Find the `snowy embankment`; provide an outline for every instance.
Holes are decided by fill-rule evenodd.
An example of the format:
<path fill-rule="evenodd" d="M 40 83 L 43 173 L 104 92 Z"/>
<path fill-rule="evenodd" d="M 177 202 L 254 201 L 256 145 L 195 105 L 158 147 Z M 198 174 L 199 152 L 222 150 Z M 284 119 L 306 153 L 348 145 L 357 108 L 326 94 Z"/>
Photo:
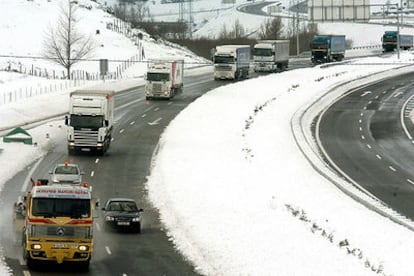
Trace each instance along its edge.
<path fill-rule="evenodd" d="M 160 211 L 162 220 L 178 249 L 195 264 L 200 273 L 208 275 L 268 275 L 274 273 L 278 275 L 366 275 L 370 273 L 384 275 L 408 275 L 412 273 L 411 265 L 414 254 L 414 237 L 411 231 L 370 210 L 344 193 L 316 170 L 299 149 L 291 129 L 300 127 L 292 123 L 292 119 L 297 112 L 343 84 L 355 79 L 374 80 L 392 75 L 395 68 L 404 66 L 401 62 L 412 62 L 412 55 L 408 53 L 399 60 L 393 57 L 364 59 L 357 65 L 348 64 L 324 68 L 320 67 L 295 70 L 220 87 L 198 99 L 177 116 L 170 124 L 163 134 L 147 186 L 151 200 Z M 311 119 L 321 110 L 314 109 L 299 130 L 309 135 Z M 339 95 L 319 102 L 321 109 Z M 327 169 L 315 156 L 316 160 L 319 171 Z M 338 178 L 328 171 L 331 177 Z"/>

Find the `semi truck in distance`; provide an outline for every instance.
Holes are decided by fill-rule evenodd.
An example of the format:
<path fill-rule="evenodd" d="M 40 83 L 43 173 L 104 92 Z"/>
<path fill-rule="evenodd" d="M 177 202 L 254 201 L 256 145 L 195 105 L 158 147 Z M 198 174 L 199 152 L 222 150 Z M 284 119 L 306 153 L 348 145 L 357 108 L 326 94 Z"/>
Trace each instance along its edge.
<path fill-rule="evenodd" d="M 166 59 L 150 59 L 147 64 L 147 68 L 145 90 L 145 96 L 147 100 L 155 98 L 169 99 L 173 98 L 176 94 L 181 93 L 183 89 L 184 71 L 184 60 L 176 59 L 178 60 Z"/>
<path fill-rule="evenodd" d="M 106 90 L 78 90 L 70 93 L 70 100 L 69 113 L 65 118 L 65 123 L 67 126 L 67 134 L 68 152 L 70 156 L 78 151 L 96 151 L 99 155 L 103 155 L 108 150 L 112 138 L 112 134 L 114 119 L 114 91 Z"/>
<path fill-rule="evenodd" d="M 214 50 L 213 62 L 214 62 L 214 80 L 225 79 L 235 80 L 245 78 L 249 77 L 250 63 L 250 52 L 251 50 L 249 45 L 223 45 L 219 46 L 216 46 Z"/>
<path fill-rule="evenodd" d="M 289 57 L 289 40 L 260 40 L 253 46 L 253 56 L 254 72 L 275 72 L 278 70 L 283 70 L 288 67 Z"/>
<path fill-rule="evenodd" d="M 345 35 L 317 35 L 313 37 L 310 43 L 311 55 L 311 60 L 313 64 L 323 63 L 335 61 L 342 61 L 345 56 L 346 44 Z"/>
<path fill-rule="evenodd" d="M 93 208 L 91 192 L 88 186 L 61 184 L 53 184 L 49 185 L 47 179 L 37 180 L 32 187 L 30 191 L 25 194 L 21 201 L 15 203 L 16 212 L 19 211 L 19 218 L 24 221 L 22 237 L 23 257 L 29 268 L 35 268 L 39 265 L 44 265 L 45 262 L 51 262 L 59 264 L 66 263 L 72 263 L 84 271 L 88 270 L 93 250 Z"/>
<path fill-rule="evenodd" d="M 385 31 L 381 39 L 382 40 L 382 44 L 383 52 L 389 52 L 394 51 L 397 49 L 398 45 L 398 39 L 399 37 L 399 41 L 400 49 L 407 50 L 411 49 L 413 46 L 414 38 L 413 40 L 413 35 L 403 34 L 399 34 L 399 32 L 397 31 Z"/>

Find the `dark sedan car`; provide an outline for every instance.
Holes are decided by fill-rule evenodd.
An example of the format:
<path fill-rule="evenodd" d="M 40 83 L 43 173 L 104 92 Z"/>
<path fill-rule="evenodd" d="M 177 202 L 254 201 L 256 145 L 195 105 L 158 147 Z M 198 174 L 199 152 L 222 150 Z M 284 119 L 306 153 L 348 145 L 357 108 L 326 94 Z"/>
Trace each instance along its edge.
<path fill-rule="evenodd" d="M 107 201 L 102 209 L 104 211 L 105 227 L 106 229 L 125 230 L 129 230 L 133 231 L 137 233 L 141 233 L 141 212 L 143 212 L 143 209 L 138 207 L 135 200 L 127 198 L 112 198 L 107 200 Z"/>

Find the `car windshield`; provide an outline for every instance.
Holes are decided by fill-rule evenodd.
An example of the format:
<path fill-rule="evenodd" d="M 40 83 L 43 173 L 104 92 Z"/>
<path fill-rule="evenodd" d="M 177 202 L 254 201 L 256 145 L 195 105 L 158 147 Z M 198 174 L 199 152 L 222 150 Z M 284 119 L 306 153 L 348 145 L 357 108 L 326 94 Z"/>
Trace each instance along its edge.
<path fill-rule="evenodd" d="M 55 172 L 55 174 L 72 174 L 76 175 L 79 174 L 79 171 L 77 167 L 73 166 L 63 166 L 65 165 L 56 167 Z"/>
<path fill-rule="evenodd" d="M 137 212 L 138 210 L 137 206 L 136 206 L 135 202 L 129 201 L 113 201 L 108 204 L 107 210 L 110 211 L 130 212 Z"/>

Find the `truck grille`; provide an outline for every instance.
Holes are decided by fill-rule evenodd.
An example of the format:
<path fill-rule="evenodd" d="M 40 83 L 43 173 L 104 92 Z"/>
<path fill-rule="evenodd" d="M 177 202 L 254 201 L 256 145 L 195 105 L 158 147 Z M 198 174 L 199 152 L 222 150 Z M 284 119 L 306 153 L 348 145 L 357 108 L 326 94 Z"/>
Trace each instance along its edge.
<path fill-rule="evenodd" d="M 216 70 L 219 71 L 230 71 L 232 70 L 231 66 L 227 65 L 218 65 L 217 67 L 216 65 Z"/>
<path fill-rule="evenodd" d="M 153 85 L 152 83 L 152 90 L 153 94 L 161 94 L 162 90 L 162 84 L 158 83 L 154 83 Z"/>
<path fill-rule="evenodd" d="M 32 237 L 36 237 L 59 238 L 90 238 L 92 233 L 90 231 L 90 226 L 50 226 L 36 225 L 32 225 Z"/>
<path fill-rule="evenodd" d="M 74 130 L 74 138 L 75 146 L 86 147 L 96 147 L 98 139 L 98 131 L 92 130 Z"/>

